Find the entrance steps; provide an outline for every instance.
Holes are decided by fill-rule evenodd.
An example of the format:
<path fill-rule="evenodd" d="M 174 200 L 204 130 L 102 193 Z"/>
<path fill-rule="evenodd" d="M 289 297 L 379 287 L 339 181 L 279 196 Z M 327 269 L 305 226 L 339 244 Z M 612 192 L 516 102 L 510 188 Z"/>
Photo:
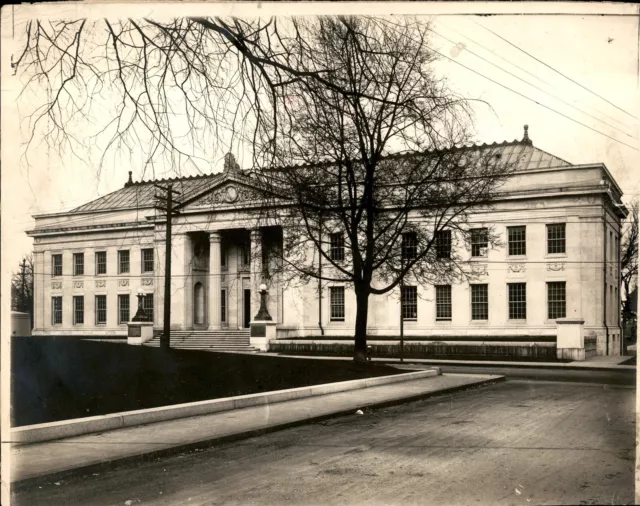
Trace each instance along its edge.
<path fill-rule="evenodd" d="M 249 329 L 220 329 L 216 330 L 179 330 L 171 331 L 170 340 L 170 348 L 215 351 L 240 351 L 247 352 L 256 351 L 258 350 L 250 345 L 250 334 Z M 153 347 L 160 347 L 160 336 L 156 336 L 151 340 L 144 344 Z"/>

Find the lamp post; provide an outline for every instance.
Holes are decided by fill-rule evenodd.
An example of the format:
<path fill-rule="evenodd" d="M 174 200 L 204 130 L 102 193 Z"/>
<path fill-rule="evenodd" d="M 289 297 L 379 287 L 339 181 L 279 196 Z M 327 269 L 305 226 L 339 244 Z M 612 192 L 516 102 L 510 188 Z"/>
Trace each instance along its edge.
<path fill-rule="evenodd" d="M 254 320 L 265 321 L 271 321 L 272 319 L 268 312 L 266 305 L 266 297 L 268 292 L 266 284 L 262 283 L 259 287 L 259 292 L 261 296 L 260 308 L 258 312 L 254 318 Z"/>
<path fill-rule="evenodd" d="M 143 307 L 143 299 L 145 295 L 142 291 L 137 292 L 138 304 L 138 308 L 136 313 L 132 320 L 132 321 L 137 322 L 144 322 L 148 321 L 148 316 L 145 311 Z"/>

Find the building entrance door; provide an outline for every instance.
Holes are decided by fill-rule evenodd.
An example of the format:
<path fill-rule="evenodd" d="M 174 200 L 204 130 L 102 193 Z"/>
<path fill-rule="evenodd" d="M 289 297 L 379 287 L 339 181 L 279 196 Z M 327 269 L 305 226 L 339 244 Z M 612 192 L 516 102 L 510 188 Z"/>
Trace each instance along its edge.
<path fill-rule="evenodd" d="M 251 312 L 251 289 L 243 289 L 243 328 L 250 328 Z"/>
<path fill-rule="evenodd" d="M 194 297 L 193 312 L 194 310 L 193 319 L 194 325 L 198 325 L 201 326 L 205 324 L 204 319 L 205 306 L 204 293 L 204 288 L 201 282 L 197 282 L 194 287 Z"/>

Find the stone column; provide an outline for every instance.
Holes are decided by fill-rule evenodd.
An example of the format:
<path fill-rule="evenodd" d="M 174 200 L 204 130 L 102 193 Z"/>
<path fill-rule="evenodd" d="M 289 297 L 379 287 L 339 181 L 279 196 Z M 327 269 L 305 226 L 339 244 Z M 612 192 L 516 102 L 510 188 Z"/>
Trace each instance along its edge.
<path fill-rule="evenodd" d="M 221 329 L 221 311 L 220 304 L 221 282 L 221 238 L 219 232 L 210 232 L 210 252 L 209 275 L 208 311 L 209 327 L 210 330 Z"/>
<path fill-rule="evenodd" d="M 260 229 L 252 229 L 250 232 L 250 262 L 251 306 L 250 320 L 253 320 L 260 307 L 260 299 L 259 286 L 263 283 L 262 274 L 262 233 Z"/>

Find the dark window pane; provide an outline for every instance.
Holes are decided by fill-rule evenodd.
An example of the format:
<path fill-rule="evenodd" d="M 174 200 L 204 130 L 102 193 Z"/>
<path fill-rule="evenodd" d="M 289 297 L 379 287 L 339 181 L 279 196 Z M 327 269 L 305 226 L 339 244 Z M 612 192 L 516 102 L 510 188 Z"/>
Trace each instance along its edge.
<path fill-rule="evenodd" d="M 436 255 L 438 259 L 447 259 L 451 257 L 451 230 L 442 230 L 436 232 L 435 239 L 436 251 Z"/>
<path fill-rule="evenodd" d="M 526 319 L 526 283 L 512 283 L 508 285 L 509 309 L 509 319 L 517 319 L 522 320 Z"/>
<path fill-rule="evenodd" d="M 471 229 L 471 243 L 472 257 L 486 257 L 488 249 L 488 228 L 479 228 L 477 229 Z"/>
<path fill-rule="evenodd" d="M 566 247 L 565 224 L 553 224 L 547 225 L 547 254 L 561 254 L 566 252 Z"/>
<path fill-rule="evenodd" d="M 345 306 L 344 287 L 330 287 L 330 319 L 333 321 L 343 321 L 345 317 Z"/>
<path fill-rule="evenodd" d="M 402 318 L 406 320 L 417 320 L 417 287 L 413 286 L 404 286 L 402 289 L 402 305 L 401 309 L 402 313 Z"/>
<path fill-rule="evenodd" d="M 566 282 L 547 282 L 547 289 L 548 313 L 548 319 L 553 320 L 551 319 L 566 318 Z"/>
<path fill-rule="evenodd" d="M 508 237 L 508 254 L 511 256 L 526 255 L 526 226 L 517 226 L 515 227 L 507 227 Z"/>
<path fill-rule="evenodd" d="M 479 284 L 477 285 L 471 285 L 472 320 L 488 320 L 488 284 Z"/>
<path fill-rule="evenodd" d="M 435 287 L 436 289 L 436 320 L 451 320 L 452 316 L 451 289 L 451 285 L 440 285 Z"/>

